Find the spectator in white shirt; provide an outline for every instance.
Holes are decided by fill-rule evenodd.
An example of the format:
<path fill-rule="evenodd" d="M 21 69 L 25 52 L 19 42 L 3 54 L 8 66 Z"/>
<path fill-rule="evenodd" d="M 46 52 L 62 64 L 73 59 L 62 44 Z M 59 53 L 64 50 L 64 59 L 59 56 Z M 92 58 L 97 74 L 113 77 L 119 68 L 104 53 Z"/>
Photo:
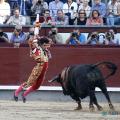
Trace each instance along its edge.
<path fill-rule="evenodd" d="M 72 18 L 73 18 L 75 13 L 77 12 L 77 7 L 78 9 L 77 3 L 72 0 L 67 0 L 67 1 L 63 6 L 63 10 L 64 14 Z"/>
<path fill-rule="evenodd" d="M 10 7 L 9 3 L 5 2 L 5 0 L 0 0 L 0 24 L 4 24 L 4 23 L 6 20 L 9 15 L 10 17 Z"/>
<path fill-rule="evenodd" d="M 14 15 L 10 17 L 8 21 L 7 20 L 6 24 L 13 25 L 26 25 L 26 18 L 24 16 L 20 15 L 19 7 L 18 9 L 17 7 L 14 11 Z"/>

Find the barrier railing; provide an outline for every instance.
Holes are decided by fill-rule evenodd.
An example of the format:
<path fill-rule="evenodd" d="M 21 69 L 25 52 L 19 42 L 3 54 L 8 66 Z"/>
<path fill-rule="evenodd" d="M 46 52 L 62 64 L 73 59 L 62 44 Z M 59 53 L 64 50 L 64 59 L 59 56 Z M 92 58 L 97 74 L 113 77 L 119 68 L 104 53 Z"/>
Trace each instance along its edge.
<path fill-rule="evenodd" d="M 89 26 L 75 25 L 70 26 L 72 25 L 61 26 L 57 25 L 56 26 L 59 30 L 59 32 L 63 33 L 72 32 L 72 30 L 76 28 L 80 29 L 80 32 L 86 33 L 94 31 L 103 32 L 105 32 L 110 29 L 116 29 L 117 33 L 120 33 L 120 26 L 119 25 L 117 26 L 110 26 L 106 25 L 102 26 L 91 26 L 87 27 Z M 3 29 L 4 32 L 13 32 L 15 26 L 11 25 L 0 25 L 0 28 Z M 51 25 L 43 25 L 40 31 L 40 34 L 46 35 L 49 29 L 50 30 L 51 29 Z M 30 27 L 34 26 L 32 25 L 25 25 L 24 27 L 23 25 L 23 30 L 24 32 L 28 32 Z"/>

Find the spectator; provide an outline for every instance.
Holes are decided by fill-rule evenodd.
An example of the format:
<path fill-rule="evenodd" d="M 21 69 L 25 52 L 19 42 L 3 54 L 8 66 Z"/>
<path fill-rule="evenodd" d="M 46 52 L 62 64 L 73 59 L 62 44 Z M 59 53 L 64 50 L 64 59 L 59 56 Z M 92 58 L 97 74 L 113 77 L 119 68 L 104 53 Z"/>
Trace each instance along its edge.
<path fill-rule="evenodd" d="M 76 0 L 76 2 L 78 6 L 78 9 L 79 7 L 83 2 L 83 0 Z"/>
<path fill-rule="evenodd" d="M 19 7 L 18 9 L 17 7 L 14 11 L 14 15 L 10 17 L 6 23 L 6 24 L 13 25 L 26 25 L 26 18 L 24 16 L 20 15 Z"/>
<path fill-rule="evenodd" d="M 114 35 L 114 40 L 113 41 L 116 45 L 120 45 L 120 34 L 118 32 L 117 34 L 117 29 L 116 28 L 112 28 L 111 30 L 110 28 L 108 32 L 112 34 L 113 37 Z"/>
<path fill-rule="evenodd" d="M 25 33 L 22 31 L 22 26 L 18 25 L 16 26 L 15 27 L 15 28 L 10 40 L 11 43 L 13 43 L 15 48 L 19 48 L 19 47 L 21 43 L 25 43 L 26 37 Z"/>
<path fill-rule="evenodd" d="M 48 37 L 52 39 L 53 44 L 64 44 L 64 42 L 62 36 L 58 33 L 58 29 L 54 26 L 52 26 L 51 31 L 50 29 Z"/>
<path fill-rule="evenodd" d="M 106 40 L 105 33 L 99 33 L 98 36 L 98 40 L 100 45 L 104 45 L 105 43 L 105 38 Z"/>
<path fill-rule="evenodd" d="M 73 24 L 76 25 L 86 25 L 87 17 L 86 19 L 86 14 L 85 10 L 83 10 L 81 9 L 78 14 L 76 18 L 74 19 L 73 20 Z"/>
<path fill-rule="evenodd" d="M 38 15 L 43 16 L 45 10 L 48 9 L 48 5 L 47 2 L 46 2 L 43 0 L 36 0 L 35 2 L 34 0 L 32 7 L 31 8 L 32 14 L 31 18 L 32 24 L 34 22 L 37 14 L 40 14 Z"/>
<path fill-rule="evenodd" d="M 63 10 L 59 9 L 57 11 L 57 17 L 56 15 L 53 19 L 53 23 L 56 25 L 68 25 L 68 16 L 64 15 Z"/>
<path fill-rule="evenodd" d="M 27 16 L 31 16 L 32 14 L 32 12 L 30 8 L 32 7 L 32 0 L 25 0 L 25 11 Z M 23 14 L 22 13 L 22 15 L 23 15 Z"/>
<path fill-rule="evenodd" d="M 79 44 L 85 44 L 86 39 L 84 34 L 80 33 L 79 29 L 74 29 L 72 33 L 71 33 L 69 37 L 66 41 L 66 44 L 74 45 Z"/>
<path fill-rule="evenodd" d="M 91 8 L 88 3 L 89 3 L 90 0 L 83 0 L 83 3 L 79 6 L 78 11 L 82 9 L 83 11 L 84 9 L 86 13 L 86 17 L 89 17 L 91 12 Z"/>
<path fill-rule="evenodd" d="M 98 10 L 100 14 L 100 15 L 103 19 L 104 23 L 106 23 L 106 15 L 105 17 L 106 13 L 106 7 L 105 3 L 102 3 L 101 0 L 94 0 L 94 3 L 92 7 L 92 12 L 94 10 Z"/>
<path fill-rule="evenodd" d="M 23 15 L 27 16 L 31 15 L 31 9 L 30 9 L 32 6 L 32 0 L 18 0 L 18 2 L 20 10 L 20 14 Z"/>
<path fill-rule="evenodd" d="M 92 32 L 92 33 L 88 35 L 88 40 L 87 38 L 86 44 L 93 45 L 99 44 L 98 36 L 98 32 Z"/>
<path fill-rule="evenodd" d="M 46 2 L 43 0 L 37 0 L 37 2 L 36 3 L 32 5 L 31 9 L 34 15 L 35 13 L 35 15 L 39 14 L 40 16 L 43 15 L 43 11 L 46 9 L 48 9 L 48 5 L 47 2 Z"/>
<path fill-rule="evenodd" d="M 32 11 L 31 10 L 32 4 L 32 0 L 21 0 L 20 9 L 20 14 L 24 16 L 26 20 L 26 24 L 29 25 L 33 24 L 31 22 Z"/>
<path fill-rule="evenodd" d="M 77 12 L 77 7 L 78 9 L 77 4 L 76 2 L 73 2 L 73 0 L 67 0 L 67 1 L 63 6 L 63 10 L 64 14 L 71 18 L 75 15 L 73 14 Z"/>
<path fill-rule="evenodd" d="M 37 3 L 38 0 L 32 0 L 32 5 Z"/>
<path fill-rule="evenodd" d="M 105 35 L 106 39 L 105 40 L 105 45 L 117 45 L 115 42 L 115 38 L 113 33 L 109 31 L 110 32 L 106 32 Z"/>
<path fill-rule="evenodd" d="M 52 19 L 50 15 L 50 10 L 46 9 L 44 12 L 43 16 L 40 16 L 39 22 L 43 24 L 41 25 L 51 25 L 52 23 Z"/>
<path fill-rule="evenodd" d="M 100 15 L 98 10 L 93 10 L 92 13 L 91 17 L 87 19 L 86 25 L 89 26 L 93 25 L 94 26 L 98 25 L 96 26 L 100 25 L 99 26 L 103 25 L 103 19 Z"/>
<path fill-rule="evenodd" d="M 4 32 L 3 31 L 0 27 L 0 43 L 3 42 L 9 42 L 8 35 Z"/>
<path fill-rule="evenodd" d="M 49 3 L 50 16 L 53 17 L 53 16 L 57 16 L 57 10 L 64 8 L 63 7 L 63 2 L 62 2 L 59 0 L 53 0 L 53 1 Z"/>
<path fill-rule="evenodd" d="M 17 7 L 19 7 L 18 0 L 8 0 L 8 2 L 10 6 L 11 11 L 11 15 L 13 15 L 13 10 Z"/>
<path fill-rule="evenodd" d="M 118 2 L 116 1 L 118 0 L 112 0 L 108 3 L 107 8 L 107 25 L 114 25 L 115 23 L 116 20 L 117 22 L 117 17 L 119 17 L 120 15 L 120 3 Z M 119 23 L 120 25 L 119 20 L 117 24 Z"/>
<path fill-rule="evenodd" d="M 0 24 L 4 24 L 4 23 L 6 20 L 9 15 L 10 17 L 10 11 L 11 13 L 10 8 L 10 7 L 9 3 L 5 2 L 5 0 L 0 0 Z"/>

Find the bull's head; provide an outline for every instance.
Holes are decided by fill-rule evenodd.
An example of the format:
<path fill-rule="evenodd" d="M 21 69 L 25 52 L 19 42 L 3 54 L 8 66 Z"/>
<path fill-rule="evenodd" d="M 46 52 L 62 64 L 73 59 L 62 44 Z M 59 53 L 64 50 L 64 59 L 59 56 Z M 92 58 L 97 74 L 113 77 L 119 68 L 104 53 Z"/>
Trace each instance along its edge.
<path fill-rule="evenodd" d="M 67 79 L 68 75 L 68 71 L 70 67 L 65 67 L 60 74 L 59 74 L 47 82 L 51 82 L 58 81 L 56 82 L 61 83 L 66 82 L 66 81 L 68 78 Z"/>
<path fill-rule="evenodd" d="M 70 94 L 67 89 L 66 85 L 68 84 L 64 81 L 63 80 L 61 76 L 61 74 L 60 74 L 54 77 L 50 80 L 47 82 L 54 82 L 55 81 L 61 84 L 63 91 L 64 96 L 65 95 L 69 95 Z"/>
<path fill-rule="evenodd" d="M 69 91 L 68 85 L 69 87 L 68 82 L 68 75 L 69 67 L 65 67 L 60 74 L 56 76 L 48 82 L 51 82 L 56 81 L 61 84 L 62 88 L 63 88 L 63 92 L 65 95 L 69 95 L 70 94 Z"/>
<path fill-rule="evenodd" d="M 47 82 L 52 82 L 57 81 L 55 82 L 61 83 L 61 75 L 60 74 L 54 77 L 50 80 Z"/>

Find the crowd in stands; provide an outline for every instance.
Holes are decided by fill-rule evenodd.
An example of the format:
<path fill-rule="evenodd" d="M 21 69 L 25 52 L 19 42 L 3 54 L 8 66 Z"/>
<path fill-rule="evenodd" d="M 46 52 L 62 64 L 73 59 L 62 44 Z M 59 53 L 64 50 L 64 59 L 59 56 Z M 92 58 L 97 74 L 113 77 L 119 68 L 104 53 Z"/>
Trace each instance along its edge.
<path fill-rule="evenodd" d="M 107 0 L 107 3 L 103 3 L 103 1 L 101 0 L 48 0 L 50 1 L 46 0 L 0 0 L 0 24 L 17 25 L 17 24 L 22 25 L 33 25 L 35 21 L 37 13 L 40 17 L 40 20 L 42 16 L 42 19 L 48 19 L 47 17 L 49 17 L 51 20 L 51 24 L 64 25 L 87 25 L 85 26 L 98 25 L 120 25 L 120 0 Z M 45 16 L 45 12 L 46 10 L 49 11 L 49 15 Z M 44 21 L 43 20 L 40 22 L 44 23 Z M 48 23 L 45 20 L 46 24 Z"/>
<path fill-rule="evenodd" d="M 52 26 L 47 35 L 52 41 L 53 44 L 57 44 L 64 45 L 62 44 L 75 45 L 120 45 L 120 34 L 116 33 L 116 28 L 112 29 L 111 28 L 104 33 L 100 33 L 95 31 L 92 32 L 92 31 L 86 36 L 87 33 L 81 33 L 80 29 L 78 28 L 74 28 L 66 38 L 67 39 L 63 39 L 64 35 L 63 36 L 60 32 L 59 34 L 59 30 L 56 26 Z M 28 41 L 30 37 L 34 37 L 35 32 L 34 34 L 35 29 L 34 26 L 30 27 L 28 33 L 23 32 L 22 26 L 20 25 L 16 25 L 15 28 L 10 37 L 1 29 L 0 30 L 0 43 L 11 43 L 13 44 L 15 48 L 19 48 L 20 44 L 24 44 L 28 43 Z"/>
<path fill-rule="evenodd" d="M 90 33 L 86 39 L 86 36 L 77 29 L 72 30 L 70 34 L 70 36 L 66 39 L 65 43 L 62 37 L 57 28 L 56 25 L 60 26 L 71 25 L 75 25 L 96 26 L 100 26 L 107 25 L 109 26 L 120 25 L 120 0 L 108 0 L 106 4 L 105 2 L 104 4 L 102 0 L 92 0 L 94 1 L 88 0 L 0 0 L 0 25 L 14 25 L 15 29 L 12 34 L 10 39 L 0 28 L 0 39 L 4 37 L 6 42 L 8 38 L 10 43 L 15 43 L 15 47 L 19 47 L 20 43 L 25 43 L 32 33 L 34 28 L 30 28 L 29 34 L 27 36 L 22 30 L 22 26 L 27 25 L 34 25 L 35 23 L 36 17 L 39 13 L 39 22 L 43 25 L 48 25 L 53 26 L 49 32 L 48 36 L 53 40 L 53 44 L 73 44 L 71 45 L 80 44 L 90 44 L 92 45 L 97 44 L 101 44 L 110 45 L 108 44 L 120 45 L 120 41 L 115 33 L 115 31 L 111 29 L 104 34 L 99 33 L 95 31 Z"/>
<path fill-rule="evenodd" d="M 73 32 L 72 31 L 69 37 L 66 41 L 66 44 L 77 45 L 75 44 L 84 45 L 120 45 L 120 36 L 116 33 L 116 29 L 110 29 L 104 33 L 99 33 L 95 31 L 88 34 L 87 39 L 86 37 L 83 32 L 82 34 L 79 29 L 74 29 Z"/>

